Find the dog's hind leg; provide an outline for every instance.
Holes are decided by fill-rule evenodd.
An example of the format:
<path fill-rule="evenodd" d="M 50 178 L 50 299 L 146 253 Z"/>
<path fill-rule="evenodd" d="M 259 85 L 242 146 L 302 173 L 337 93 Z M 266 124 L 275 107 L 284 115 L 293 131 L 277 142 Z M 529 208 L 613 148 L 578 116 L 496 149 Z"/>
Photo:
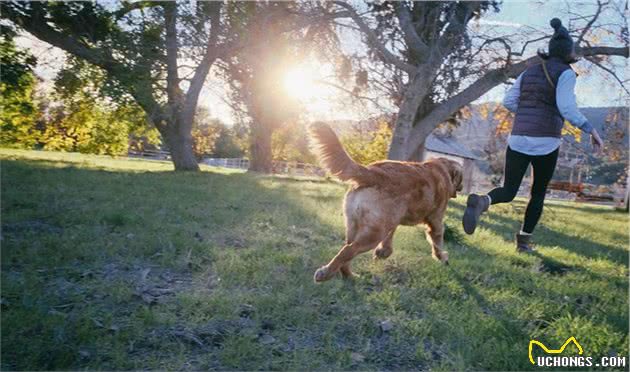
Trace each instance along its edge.
<path fill-rule="evenodd" d="M 356 238 L 358 227 L 357 223 L 351 218 L 346 217 L 346 244 L 351 244 Z M 344 278 L 349 279 L 355 276 L 354 275 L 351 270 L 350 265 L 350 260 L 341 266 L 340 271 Z"/>
<path fill-rule="evenodd" d="M 440 222 L 435 221 L 431 221 L 427 222 L 427 226 L 426 235 L 427 241 L 431 244 L 432 248 L 432 254 L 433 258 L 442 262 L 448 265 L 448 252 L 442 250 L 443 246 L 444 232 L 444 226 L 440 219 Z"/>
<path fill-rule="evenodd" d="M 356 238 L 357 233 L 358 229 L 357 223 L 351 218 L 346 217 L 346 244 L 351 244 Z"/>
<path fill-rule="evenodd" d="M 351 267 L 351 261 L 347 261 L 347 262 L 343 264 L 340 268 L 340 271 L 344 279 L 351 279 L 355 277 L 355 274 L 352 272 Z"/>
<path fill-rule="evenodd" d="M 363 227 L 357 234 L 356 238 L 352 243 L 344 245 L 335 257 L 326 265 L 320 268 L 315 272 L 314 279 L 317 283 L 331 279 L 345 264 L 346 266 L 343 270 L 343 275 L 347 277 L 352 276 L 349 265 L 346 265 L 357 255 L 375 248 L 385 237 L 384 231 L 381 227 L 375 228 L 376 227 L 368 228 Z"/>
<path fill-rule="evenodd" d="M 395 228 L 390 231 L 386 237 L 379 245 L 374 252 L 373 259 L 385 259 L 389 257 L 393 252 L 393 236 L 395 232 L 396 228 Z"/>

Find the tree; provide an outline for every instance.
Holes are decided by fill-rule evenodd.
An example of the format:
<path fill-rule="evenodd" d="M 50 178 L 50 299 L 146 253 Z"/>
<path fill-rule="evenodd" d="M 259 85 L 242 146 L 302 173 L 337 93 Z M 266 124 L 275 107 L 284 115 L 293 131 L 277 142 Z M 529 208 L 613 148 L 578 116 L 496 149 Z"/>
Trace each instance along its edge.
<path fill-rule="evenodd" d="M 155 129 L 151 127 L 142 109 L 131 101 L 121 100 L 115 101 L 109 98 L 103 88 L 106 83 L 106 77 L 102 70 L 76 58 L 70 57 L 54 79 L 54 92 L 49 96 L 56 104 L 48 105 L 48 114 L 40 125 L 45 132 L 41 139 L 41 143 L 46 150 L 71 151 L 84 153 L 118 155 L 128 154 L 129 145 L 137 138 L 143 138 L 143 143 L 150 145 L 159 144 L 159 139 Z"/>
<path fill-rule="evenodd" d="M 246 122 L 249 129 L 250 145 L 249 151 L 251 171 L 268 173 L 272 171 L 273 147 L 272 143 L 275 131 L 290 122 L 295 122 L 298 117 L 298 102 L 289 95 L 284 85 L 285 75 L 288 69 L 296 64 L 303 55 L 301 50 L 304 46 L 305 33 L 301 30 L 316 22 L 298 15 L 296 8 L 300 7 L 300 3 L 280 1 L 270 2 L 243 2 L 230 5 L 230 14 L 229 21 L 232 28 L 248 30 L 249 37 L 245 46 L 225 62 L 224 73 L 230 85 L 232 105 L 241 121 Z"/>
<path fill-rule="evenodd" d="M 215 148 L 215 144 L 219 136 L 221 128 L 223 125 L 219 120 L 211 118 L 208 110 L 200 106 L 195 117 L 192 133 L 193 139 L 193 150 L 195 155 L 198 160 L 202 160 L 206 156 L 213 154 Z"/>
<path fill-rule="evenodd" d="M 273 159 L 276 160 L 291 162 L 312 163 L 316 163 L 316 158 L 310 150 L 308 136 L 307 123 L 303 120 L 299 120 L 290 122 L 276 130 L 272 138 L 272 149 Z"/>
<path fill-rule="evenodd" d="M 57 105 L 50 108 L 47 120 L 42 121 L 41 125 L 44 131 L 40 141 L 44 149 L 50 150 L 112 155 L 127 155 L 129 146 L 130 138 L 145 136 L 147 143 L 155 143 L 156 139 L 151 132 L 151 128 L 147 128 L 146 117 L 132 107 L 126 106 L 114 106 L 93 96 L 86 90 L 80 90 L 71 95 L 63 97 Z"/>
<path fill-rule="evenodd" d="M 375 120 L 368 120 L 367 125 L 358 124 L 348 133 L 341 136 L 341 141 L 347 153 L 356 161 L 361 164 L 367 165 L 374 162 L 386 159 L 388 147 L 392 137 L 392 131 L 390 127 L 390 118 L 383 117 Z"/>
<path fill-rule="evenodd" d="M 221 21 L 223 2 L 203 2 L 189 3 L 141 1 L 116 3 L 114 8 L 91 2 L 13 2 L 0 3 L 0 16 L 39 39 L 63 50 L 73 56 L 100 68 L 105 72 L 107 88 L 113 97 L 133 100 L 143 109 L 151 123 L 159 130 L 169 149 L 176 170 L 199 170 L 193 151 L 191 131 L 200 93 L 210 69 L 216 60 L 229 54 L 236 44 L 234 35 L 223 31 Z"/>
<path fill-rule="evenodd" d="M 3 26 L 0 38 L 0 63 L 2 67 L 2 80 L 0 84 L 1 109 L 0 114 L 0 144 L 4 146 L 26 148 L 33 148 L 40 140 L 41 132 L 36 126 L 39 116 L 34 98 L 37 80 L 32 70 L 36 64 L 36 59 L 29 53 L 17 48 L 10 33 Z"/>
<path fill-rule="evenodd" d="M 244 156 L 244 151 L 239 145 L 239 140 L 237 131 L 234 127 L 229 127 L 223 123 L 218 123 L 218 135 L 214 144 L 214 150 L 212 153 L 212 157 L 223 158 L 238 158 Z"/>
<path fill-rule="evenodd" d="M 383 64 L 392 70 L 390 76 L 403 75 L 403 83 L 393 99 L 398 105 L 398 112 L 388 158 L 401 160 L 420 159 L 426 137 L 441 123 L 447 120 L 464 106 L 480 97 L 494 87 L 516 77 L 539 57 L 535 56 L 524 58 L 530 47 L 538 41 L 544 40 L 551 35 L 538 32 L 534 38 L 523 40 L 532 34 L 504 35 L 488 32 L 474 32 L 469 24 L 491 10 L 498 11 L 500 3 L 496 1 L 461 1 L 439 2 L 386 1 L 370 2 L 368 16 L 363 15 L 352 5 L 343 1 L 333 1 L 339 10 L 336 16 L 350 18 L 359 30 L 369 48 L 369 55 L 374 62 Z M 602 22 L 599 16 L 605 11 L 615 12 L 624 20 L 623 10 L 617 9 L 611 4 L 598 2 L 593 17 L 580 16 L 574 19 L 574 24 L 582 23 L 570 31 L 576 36 L 577 52 L 597 66 L 614 72 L 605 56 L 619 56 L 628 57 L 628 32 L 624 22 Z M 619 35 L 623 46 L 595 46 L 590 37 L 593 30 L 614 28 L 613 35 Z M 396 84 L 400 80 L 392 79 Z"/>

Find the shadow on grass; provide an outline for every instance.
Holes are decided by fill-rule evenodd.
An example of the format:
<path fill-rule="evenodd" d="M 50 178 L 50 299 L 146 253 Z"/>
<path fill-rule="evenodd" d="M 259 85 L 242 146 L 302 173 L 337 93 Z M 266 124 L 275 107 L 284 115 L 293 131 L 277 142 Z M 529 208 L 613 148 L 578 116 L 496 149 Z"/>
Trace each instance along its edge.
<path fill-rule="evenodd" d="M 318 208 L 322 203 L 333 203 L 336 211 L 341 209 L 341 189 L 338 198 L 307 192 L 293 198 L 313 181 L 267 177 L 253 174 L 179 173 L 168 171 L 139 172 L 131 170 L 87 169 L 77 162 L 3 160 L 2 187 L 3 242 L 2 247 L 2 369 L 16 370 L 59 369 L 358 369 L 360 364 L 349 356 L 354 352 L 365 353 L 361 367 L 415 369 L 427 361 L 416 355 L 409 331 L 402 327 L 384 335 L 377 326 L 384 310 L 375 311 L 364 288 L 352 289 L 338 279 L 320 286 L 312 283 L 313 270 L 328 261 L 343 243 L 343 228 Z M 358 308 L 367 314 L 354 320 Z M 364 351 L 367 341 L 373 353 Z M 42 226 L 59 226 L 53 231 Z"/>
<path fill-rule="evenodd" d="M 139 277 L 152 278 L 168 267 L 173 277 L 181 271 L 197 277 L 207 286 L 193 289 L 201 294 L 178 293 L 189 301 L 214 297 L 208 283 L 233 295 L 209 310 L 219 318 L 230 318 L 249 292 L 259 291 L 263 296 L 272 296 L 271 288 L 280 287 L 279 278 L 294 278 L 287 283 L 311 283 L 311 270 L 297 278 L 296 274 L 319 266 L 329 254 L 325 249 L 304 250 L 305 241 L 312 237 L 320 245 L 332 245 L 333 227 L 325 224 L 314 214 L 290 202 L 283 186 L 274 189 L 260 184 L 264 177 L 246 174 L 223 174 L 207 172 L 181 174 L 168 171 L 137 172 L 132 170 L 86 169 L 81 162 L 3 160 L 2 195 L 2 319 L 2 369 L 111 369 L 164 368 L 163 361 L 173 369 L 180 369 L 178 353 L 164 352 L 168 348 L 182 349 L 188 358 L 196 352 L 180 337 L 163 337 L 161 324 L 168 328 L 174 312 L 186 314 L 176 322 L 195 328 L 207 315 L 189 315 L 196 310 L 194 305 L 183 305 L 173 295 L 163 296 L 143 292 L 136 296 Z M 228 355 L 219 355 L 225 362 L 218 367 L 252 369 L 254 361 L 271 370 L 273 357 L 255 342 L 251 346 L 252 360 L 240 365 Z M 99 353 L 98 349 L 126 354 L 129 340 L 136 342 L 133 358 Z M 104 316 L 130 325 L 109 330 Z M 316 320 L 312 329 L 302 327 L 302 331 L 316 338 L 320 325 Z M 105 288 L 117 294 L 107 301 L 99 291 Z M 323 289 L 310 286 L 307 297 L 316 297 Z M 223 275 L 221 284 L 210 283 L 217 271 Z M 325 355 L 320 358 L 338 363 L 335 355 Z M 213 366 L 201 360 L 196 369 Z M 278 306 L 289 306 L 288 298 L 282 298 Z M 146 327 L 133 322 L 146 317 Z M 285 293 L 286 297 L 299 297 L 299 293 Z M 234 334 L 232 342 L 241 342 L 240 336 Z M 220 311 L 227 303 L 234 308 Z M 290 307 L 275 310 L 286 313 Z M 301 233 L 301 239 L 290 240 Z M 282 179 L 279 183 L 296 182 Z M 171 288 L 158 288 L 167 293 Z"/>
<path fill-rule="evenodd" d="M 314 286 L 311 273 L 333 256 L 342 244 L 341 191 L 308 190 L 310 180 L 276 178 L 242 173 L 226 174 L 207 172 L 181 174 L 168 171 L 145 172 L 80 168 L 82 163 L 67 162 L 70 167 L 56 169 L 51 162 L 3 161 L 2 194 L 3 225 L 13 224 L 2 233 L 2 321 L 2 369 L 428 369 L 435 367 L 454 369 L 449 363 L 465 345 L 464 337 L 440 348 L 447 335 L 436 331 L 430 335 L 437 346 L 426 341 L 432 328 L 439 329 L 445 314 L 429 309 L 432 303 L 454 310 L 445 315 L 455 317 L 459 311 L 452 305 L 448 286 L 422 293 L 404 281 L 419 267 L 404 267 L 400 277 L 375 286 L 361 281 L 353 285 L 337 280 Z M 449 274 L 476 302 L 477 310 L 493 315 L 502 333 L 490 335 L 497 339 L 528 339 L 523 322 L 515 323 L 509 313 L 488 301 L 468 279 L 478 272 L 459 272 L 439 266 L 429 259 L 426 282 L 443 280 Z M 500 275 L 527 278 L 527 272 L 514 273 L 510 265 L 498 265 L 515 260 L 493 256 L 469 246 L 470 253 L 461 258 L 463 266 L 483 270 L 480 260 L 491 260 Z M 153 279 L 167 286 L 170 276 L 182 281 L 175 294 L 160 296 L 155 292 L 143 292 Z M 382 331 L 378 322 L 395 315 L 403 319 L 392 330 Z M 455 318 L 453 328 L 475 329 L 475 320 Z M 516 221 L 507 219 L 493 228 L 501 235 Z M 459 226 L 447 229 L 447 240 L 457 240 Z M 491 356 L 476 357 L 476 367 L 483 369 Z M 502 360 L 492 368 L 509 369 L 510 360 Z M 425 312 L 424 323 L 419 322 L 417 312 Z M 46 223 L 60 230 L 46 230 Z"/>
<path fill-rule="evenodd" d="M 599 243 L 580 237 L 572 236 L 565 233 L 547 228 L 544 224 L 539 223 L 534 234 L 534 242 L 548 246 L 558 246 L 569 251 L 587 258 L 608 260 L 620 265 L 627 266 L 629 256 L 629 252 L 619 247 Z M 495 212 L 491 210 L 482 216 L 480 223 L 480 227 L 487 228 L 499 236 L 505 237 L 514 235 L 521 228 L 521 220 L 509 218 L 499 213 Z M 455 209 L 463 215 L 465 208 L 463 205 L 452 204 Z M 520 208 L 522 212 L 524 215 L 524 208 Z M 552 262 L 550 266 L 554 266 Z"/>

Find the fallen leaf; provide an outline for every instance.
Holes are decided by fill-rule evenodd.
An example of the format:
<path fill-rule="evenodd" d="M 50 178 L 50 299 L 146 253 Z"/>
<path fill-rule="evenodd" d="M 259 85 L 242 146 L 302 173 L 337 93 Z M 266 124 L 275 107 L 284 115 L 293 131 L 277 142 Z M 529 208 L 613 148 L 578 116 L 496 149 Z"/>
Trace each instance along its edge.
<path fill-rule="evenodd" d="M 351 360 L 356 363 L 360 363 L 364 361 L 365 360 L 365 356 L 361 354 L 356 352 L 352 352 L 350 356 Z"/>
<path fill-rule="evenodd" d="M 262 335 L 264 336 L 259 337 L 259 342 L 264 345 L 266 345 L 274 343 L 276 340 L 273 336 L 266 334 Z"/>
<path fill-rule="evenodd" d="M 383 320 L 385 321 L 381 321 L 379 325 L 381 330 L 384 332 L 387 332 L 393 329 L 394 326 L 392 321 L 390 320 Z"/>
<path fill-rule="evenodd" d="M 141 271 L 141 281 L 145 281 L 147 277 L 151 270 L 151 268 L 146 268 Z"/>

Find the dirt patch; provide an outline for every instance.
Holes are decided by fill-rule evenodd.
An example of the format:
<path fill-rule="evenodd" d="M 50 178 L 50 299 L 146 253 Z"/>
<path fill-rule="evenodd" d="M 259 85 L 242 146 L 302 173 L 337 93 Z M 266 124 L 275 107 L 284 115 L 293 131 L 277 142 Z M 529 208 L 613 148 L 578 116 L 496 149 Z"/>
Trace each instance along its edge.
<path fill-rule="evenodd" d="M 216 234 L 212 237 L 212 241 L 218 246 L 222 248 L 228 248 L 241 249 L 246 248 L 250 245 L 246 237 L 240 234 L 232 232 L 225 232 Z"/>

